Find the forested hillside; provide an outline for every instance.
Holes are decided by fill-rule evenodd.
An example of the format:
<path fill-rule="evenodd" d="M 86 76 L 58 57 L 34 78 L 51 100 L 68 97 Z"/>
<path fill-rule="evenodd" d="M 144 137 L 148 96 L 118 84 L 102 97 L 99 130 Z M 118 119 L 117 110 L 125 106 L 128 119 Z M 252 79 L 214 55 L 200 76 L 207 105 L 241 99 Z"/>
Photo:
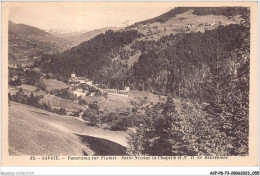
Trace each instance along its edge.
<path fill-rule="evenodd" d="M 80 76 L 84 76 L 90 78 L 96 82 L 100 83 L 105 81 L 106 77 L 110 76 L 105 73 L 104 69 L 111 67 L 113 69 L 113 73 L 117 72 L 116 68 L 113 67 L 113 63 L 111 59 L 112 58 L 118 55 L 118 53 L 122 47 L 132 42 L 140 36 L 137 31 L 133 30 L 120 31 L 114 32 L 111 29 L 104 34 L 101 34 L 92 39 L 77 46 L 60 54 L 56 55 L 46 55 L 42 56 L 43 65 L 42 65 L 43 71 L 47 73 L 51 72 L 58 78 L 65 81 L 69 78 L 72 71 L 74 70 L 76 74 Z M 50 62 L 43 62 L 48 60 Z"/>
<path fill-rule="evenodd" d="M 237 57 L 235 50 L 240 48 L 244 40 L 242 36 L 248 29 L 245 27 L 237 25 L 231 25 L 226 27 L 220 27 L 216 30 L 208 31 L 204 33 L 193 33 L 172 35 L 161 38 L 158 42 L 152 41 L 147 42 L 143 41 L 134 43 L 136 44 L 132 46 L 141 50 L 142 54 L 139 59 L 134 65 L 127 75 L 126 84 L 131 85 L 131 87 L 142 90 L 148 90 L 152 92 L 166 94 L 168 93 L 184 97 L 201 97 L 204 92 L 205 94 L 205 88 L 212 83 L 210 78 L 215 74 L 217 69 L 225 69 L 222 67 L 229 67 L 230 70 L 233 67 L 234 61 Z"/>
<path fill-rule="evenodd" d="M 44 56 L 51 61 L 43 63 L 43 69 L 46 73 L 51 72 L 58 78 L 65 80 L 69 78 L 73 69 L 77 75 L 85 76 L 100 84 L 105 84 L 109 87 L 114 88 L 122 88 L 127 85 L 133 89 L 146 90 L 158 94 L 172 94 L 176 96 L 187 97 L 206 97 L 207 89 L 213 85 L 212 78 L 216 73 L 217 70 L 228 68 L 229 69 L 235 69 L 236 65 L 235 61 L 238 57 L 237 50 L 240 49 L 244 41 L 243 34 L 248 31 L 247 27 L 239 25 L 231 25 L 222 27 L 203 33 L 181 33 L 164 37 L 157 41 L 140 41 L 134 40 L 141 36 L 135 31 L 122 31 L 117 32 L 109 31 L 96 37 L 95 38 L 59 55 Z M 131 55 L 136 53 L 137 51 L 141 51 L 141 55 L 130 69 L 123 62 L 112 60 L 118 55 Z M 131 49 L 132 53 L 129 53 L 121 48 L 133 42 Z"/>
<path fill-rule="evenodd" d="M 175 50 L 168 50 L 168 56 L 172 53 L 176 53 L 175 58 L 181 58 L 181 59 L 171 63 L 174 72 L 178 72 L 173 77 L 171 84 L 176 80 L 180 81 L 176 90 L 180 97 L 188 96 L 183 101 L 191 100 L 191 97 L 200 93 L 200 97 L 208 104 L 203 108 L 199 108 L 202 104 L 199 98 L 194 99 L 185 105 L 185 111 L 182 115 L 177 113 L 176 105 L 169 96 L 166 103 L 162 103 L 146 109 L 146 114 L 141 118 L 145 121 L 143 126 L 138 127 L 136 132 L 130 133 L 131 137 L 129 144 L 128 152 L 133 155 L 138 155 L 142 154 L 151 155 L 161 155 L 165 156 L 174 155 L 215 155 L 220 156 L 225 155 L 229 156 L 248 155 L 249 116 L 249 95 L 250 49 L 248 18 L 245 16 L 241 26 L 233 25 L 225 27 L 203 34 L 189 34 L 189 39 L 184 36 Z M 146 69 L 147 75 L 157 73 Z M 161 62 L 153 62 L 159 67 Z M 185 95 L 183 89 L 190 95 Z M 197 62 L 191 58 L 197 58 Z M 142 77 L 139 79 L 145 79 L 148 77 Z M 161 66 L 167 67 L 167 64 Z M 200 66 L 201 63 L 206 66 Z M 190 48 L 198 48 L 193 50 Z M 196 72 L 198 76 L 194 76 Z M 190 44 L 189 40 L 193 41 Z M 139 74 L 135 74 L 139 77 Z"/>

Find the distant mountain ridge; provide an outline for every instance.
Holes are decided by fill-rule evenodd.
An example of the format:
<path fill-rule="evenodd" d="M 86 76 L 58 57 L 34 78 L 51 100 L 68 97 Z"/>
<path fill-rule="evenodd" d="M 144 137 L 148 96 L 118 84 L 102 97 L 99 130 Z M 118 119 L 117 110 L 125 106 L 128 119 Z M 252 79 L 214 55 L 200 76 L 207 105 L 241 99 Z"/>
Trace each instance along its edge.
<path fill-rule="evenodd" d="M 196 15 L 200 16 L 211 15 L 217 15 L 230 16 L 241 15 L 244 13 L 246 13 L 247 9 L 246 7 L 177 7 L 161 15 L 151 19 L 138 22 L 128 27 L 129 28 L 135 27 L 139 25 L 145 25 L 155 23 L 157 22 L 164 23 L 166 22 L 172 18 L 176 17 L 177 14 L 181 14 L 188 11 L 193 10 L 193 14 Z"/>
<path fill-rule="evenodd" d="M 89 40 L 100 34 L 104 33 L 109 30 L 116 30 L 122 29 L 118 27 L 104 27 L 106 28 L 102 28 L 89 31 L 85 32 L 62 32 L 54 30 L 47 31 L 50 32 L 52 35 L 57 36 L 63 38 L 68 41 L 74 46 L 79 45 L 81 43 Z"/>
<path fill-rule="evenodd" d="M 17 24 L 11 21 L 9 21 L 8 26 L 8 36 L 9 60 L 12 63 L 18 61 L 16 62 L 22 61 L 22 62 L 26 61 L 31 58 L 39 56 L 43 54 L 51 54 L 61 52 L 71 47 L 71 44 L 67 41 L 65 39 L 54 36 L 38 28 L 23 24 Z"/>
<path fill-rule="evenodd" d="M 78 45 L 81 43 L 89 40 L 100 34 L 104 33 L 109 30 L 118 31 L 118 30 L 122 30 L 127 27 L 133 24 L 134 24 L 134 22 L 130 20 L 127 20 L 123 22 L 118 24 L 107 27 L 99 28 L 93 30 L 77 32 L 70 31 L 66 31 L 59 29 L 51 29 L 47 31 L 49 33 L 55 36 L 63 38 L 68 41 L 74 46 Z"/>

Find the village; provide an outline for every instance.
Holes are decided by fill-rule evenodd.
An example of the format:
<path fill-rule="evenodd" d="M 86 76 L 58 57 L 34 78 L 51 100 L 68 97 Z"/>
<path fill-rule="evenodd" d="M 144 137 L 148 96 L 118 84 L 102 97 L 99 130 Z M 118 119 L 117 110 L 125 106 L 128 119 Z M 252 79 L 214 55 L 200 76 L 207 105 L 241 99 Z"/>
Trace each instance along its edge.
<path fill-rule="evenodd" d="M 129 87 L 125 87 L 124 90 L 112 89 L 104 89 L 100 88 L 98 84 L 94 84 L 92 80 L 89 79 L 84 77 L 79 77 L 75 75 L 77 74 L 73 71 L 70 78 L 68 79 L 67 83 L 70 88 L 69 91 L 78 97 L 92 96 L 90 97 L 96 96 L 100 96 L 103 94 L 108 94 L 128 97 L 128 96 L 130 89 Z M 54 76 L 49 76 L 52 74 L 48 74 L 42 73 L 40 69 L 36 67 L 33 67 L 33 63 L 28 62 L 17 65 L 19 64 L 9 64 L 8 67 L 10 71 L 11 69 L 11 73 L 9 76 L 9 81 L 15 82 L 20 80 L 21 84 L 26 84 L 26 80 L 24 79 L 22 75 L 26 72 L 35 72 L 35 73 L 40 75 L 40 80 L 51 79 L 49 78 Z M 21 72 L 18 74 L 11 74 L 16 71 L 18 70 Z"/>
<path fill-rule="evenodd" d="M 26 106 L 33 107 L 48 112 L 67 117 L 72 117 L 88 125 L 116 131 L 119 130 L 125 130 L 131 127 L 136 119 L 125 119 L 132 113 L 144 113 L 142 109 L 138 109 L 139 106 L 145 106 L 160 101 L 160 97 L 145 91 L 131 90 L 130 92 L 130 87 L 126 87 L 122 90 L 105 88 L 102 85 L 96 84 L 90 79 L 78 75 L 73 70 L 67 81 L 62 81 L 55 78 L 52 73 L 43 73 L 41 69 L 32 64 L 25 63 L 22 65 L 9 65 L 9 87 L 8 91 L 9 107 L 16 106 L 16 103 L 20 103 Z"/>
<path fill-rule="evenodd" d="M 126 87 L 122 90 L 116 89 L 106 89 L 101 86 L 94 84 L 92 80 L 84 77 L 77 76 L 75 72 L 72 72 L 70 77 L 67 81 L 63 81 L 55 79 L 52 73 L 45 74 L 40 69 L 30 62 L 26 62 L 22 64 L 9 64 L 9 99 L 13 101 L 23 102 L 24 104 L 28 104 L 28 100 L 31 95 L 39 101 L 36 106 L 52 112 L 64 115 L 74 116 L 79 117 L 82 122 L 82 112 L 91 107 L 97 109 L 100 114 L 106 111 L 114 112 L 120 109 L 124 112 L 127 108 L 131 108 L 133 107 L 130 102 L 133 98 L 129 98 L 130 87 Z M 21 99 L 18 97 L 24 97 Z"/>
<path fill-rule="evenodd" d="M 103 94 L 105 93 L 120 96 L 128 96 L 130 89 L 129 87 L 125 87 L 125 89 L 124 90 L 112 89 L 103 89 L 98 87 L 98 84 L 93 84 L 93 82 L 89 79 L 82 77 L 77 77 L 74 71 L 73 72 L 71 75 L 71 78 L 69 78 L 68 83 L 71 87 L 70 91 L 78 97 L 81 96 L 83 97 L 88 96 L 99 96 L 99 92 Z"/>

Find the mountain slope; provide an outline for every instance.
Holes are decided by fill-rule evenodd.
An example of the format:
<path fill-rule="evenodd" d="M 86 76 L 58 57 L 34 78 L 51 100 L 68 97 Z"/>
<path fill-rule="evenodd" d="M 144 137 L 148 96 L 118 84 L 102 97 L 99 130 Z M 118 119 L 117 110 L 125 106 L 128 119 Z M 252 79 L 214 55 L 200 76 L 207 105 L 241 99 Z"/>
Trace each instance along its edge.
<path fill-rule="evenodd" d="M 11 102 L 11 106 L 9 108 L 9 136 L 9 151 L 10 155 L 79 155 L 77 156 L 99 154 L 100 150 L 109 149 L 104 151 L 102 154 L 107 155 L 118 155 L 126 145 L 126 136 L 125 132 L 114 132 L 87 126 L 82 122 L 70 116 L 62 116 L 29 106 L 21 104 L 15 102 Z M 97 142 L 101 145 L 97 147 L 92 142 Z M 116 149 L 121 149 L 121 151 L 116 151 Z"/>
<path fill-rule="evenodd" d="M 215 15 L 232 16 L 241 15 L 246 12 L 247 8 L 243 7 L 177 7 L 157 17 L 147 20 L 136 23 L 133 25 L 128 27 L 130 28 L 135 27 L 139 25 L 145 25 L 155 23 L 157 22 L 164 23 L 173 18 L 177 16 L 176 15 L 184 13 L 188 11 L 192 10 L 194 15 L 202 16 L 211 15 Z"/>
<path fill-rule="evenodd" d="M 71 44 L 65 40 L 61 38 L 53 36 L 50 34 L 44 31 L 37 28 L 22 24 L 17 24 L 10 21 L 9 20 L 8 29 L 8 39 L 9 45 L 8 43 L 9 54 L 10 61 L 14 62 L 16 60 L 17 62 L 22 61 L 26 61 L 31 58 L 39 56 L 46 53 L 51 54 L 63 51 L 69 48 Z"/>
<path fill-rule="evenodd" d="M 49 63 L 42 63 L 42 70 L 45 72 L 51 72 L 57 76 L 65 78 L 65 81 L 70 75 L 73 69 L 77 75 L 82 76 L 90 77 L 96 80 L 100 79 L 101 81 L 105 75 L 99 75 L 101 70 L 106 67 L 112 66 L 114 62 L 108 58 L 113 58 L 117 56 L 122 47 L 127 45 L 131 43 L 136 39 L 140 37 L 137 31 L 133 30 L 119 31 L 115 32 L 109 29 L 105 34 L 101 34 L 90 40 L 68 50 L 60 54 L 49 56 L 45 56 L 48 58 L 42 58 L 45 60 L 51 59 Z M 57 64 L 61 64 L 61 66 L 57 68 Z"/>
<path fill-rule="evenodd" d="M 11 102 L 11 106 L 9 109 L 9 151 L 10 155 L 83 155 L 83 151 L 89 155 L 93 154 L 93 151 L 92 151 L 81 143 L 79 139 L 67 128 L 53 121 L 49 121 L 50 117 L 54 119 L 59 119 L 62 121 L 67 121 L 64 117 L 51 113 L 28 106 L 13 102 Z"/>
<path fill-rule="evenodd" d="M 207 96 L 207 90 L 213 83 L 216 72 L 216 66 L 226 64 L 224 68 L 231 71 L 234 67 L 235 58 L 241 57 L 236 53 L 245 42 L 243 37 L 249 30 L 249 28 L 241 25 L 241 18 L 244 8 L 230 8 L 226 9 L 206 8 L 181 8 L 176 14 L 176 8 L 169 12 L 170 15 L 162 15 L 165 22 L 159 23 L 152 20 L 147 24 L 139 24 L 137 27 L 133 26 L 126 29 L 115 32 L 111 31 L 101 34 L 90 40 L 82 43 L 78 46 L 60 54 L 49 56 L 50 64 L 43 63 L 42 68 L 46 73 L 51 72 L 58 77 L 63 77 L 65 82 L 70 77 L 70 73 L 74 70 L 78 76 L 84 76 L 105 87 L 121 89 L 129 85 L 131 89 L 146 90 L 158 94 L 172 94 L 176 96 L 189 97 L 203 97 Z"/>

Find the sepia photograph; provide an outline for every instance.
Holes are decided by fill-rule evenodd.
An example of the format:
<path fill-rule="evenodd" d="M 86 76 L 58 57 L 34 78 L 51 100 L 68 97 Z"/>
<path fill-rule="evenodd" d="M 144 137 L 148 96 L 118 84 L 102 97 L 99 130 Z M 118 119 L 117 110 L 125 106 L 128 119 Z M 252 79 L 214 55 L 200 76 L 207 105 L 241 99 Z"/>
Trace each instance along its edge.
<path fill-rule="evenodd" d="M 170 2 L 4 2 L 2 6 L 3 17 L 2 24 L 2 50 L 7 51 L 4 58 L 2 52 L 2 84 L 6 85 L 7 90 L 2 90 L 2 96 L 7 108 L 2 116 L 3 163 L 23 165 L 21 158 L 26 158 L 27 164 L 32 165 L 38 162 L 61 162 L 74 163 L 96 159 L 100 162 L 110 160 L 111 164 L 131 162 L 138 166 L 153 160 L 161 165 L 175 165 L 177 158 L 183 160 L 201 157 L 205 165 L 215 160 L 218 164 L 225 163 L 236 166 L 243 164 L 257 165 L 257 95 L 257 50 L 256 46 L 257 30 L 256 26 L 257 13 L 256 4 L 241 2 L 236 7 L 232 3 L 220 5 L 197 3 L 185 4 Z M 233 162 L 228 162 L 230 158 Z"/>

